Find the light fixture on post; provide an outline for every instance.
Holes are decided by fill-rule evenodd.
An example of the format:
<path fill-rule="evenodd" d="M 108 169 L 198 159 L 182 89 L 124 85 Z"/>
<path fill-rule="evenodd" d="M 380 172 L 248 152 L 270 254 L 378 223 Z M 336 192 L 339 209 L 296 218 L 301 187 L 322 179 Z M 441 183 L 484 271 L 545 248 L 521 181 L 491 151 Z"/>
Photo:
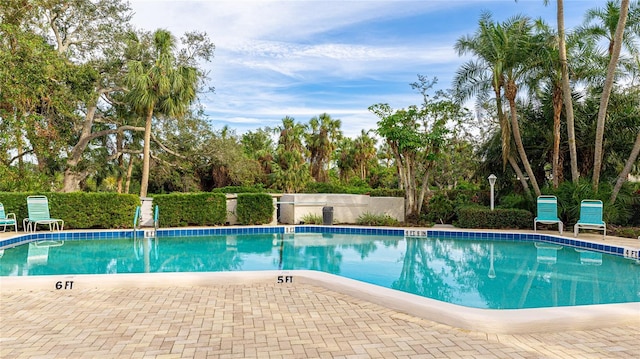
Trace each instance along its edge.
<path fill-rule="evenodd" d="M 490 206 L 491 210 L 494 210 L 494 187 L 497 177 L 493 174 L 491 174 L 488 178 L 490 185 L 491 192 L 490 199 Z"/>

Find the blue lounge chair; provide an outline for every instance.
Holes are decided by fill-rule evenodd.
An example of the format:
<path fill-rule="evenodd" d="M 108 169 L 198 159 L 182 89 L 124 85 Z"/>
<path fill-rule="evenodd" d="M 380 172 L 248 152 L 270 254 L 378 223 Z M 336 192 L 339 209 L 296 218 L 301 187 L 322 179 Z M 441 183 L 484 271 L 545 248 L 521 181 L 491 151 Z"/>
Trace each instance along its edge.
<path fill-rule="evenodd" d="M 599 200 L 582 200 L 580 208 L 580 218 L 574 227 L 574 236 L 577 236 L 580 228 L 585 229 L 603 230 L 603 238 L 606 237 L 606 224 L 603 220 L 603 203 Z"/>
<path fill-rule="evenodd" d="M 16 218 L 14 213 L 5 213 L 4 206 L 1 202 L 0 204 L 0 226 L 3 226 L 3 231 L 1 232 L 5 232 L 7 226 L 14 226 L 16 233 L 17 231 L 17 223 Z"/>
<path fill-rule="evenodd" d="M 48 200 L 46 196 L 28 196 L 27 199 L 28 218 L 23 219 L 23 226 L 25 231 L 35 232 L 38 224 L 49 225 L 50 230 L 56 229 L 58 230 L 62 230 L 64 226 L 64 221 L 61 219 L 50 218 Z"/>
<path fill-rule="evenodd" d="M 558 211 L 557 204 L 557 198 L 554 196 L 544 195 L 537 198 L 537 216 L 534 220 L 534 232 L 537 231 L 537 223 L 550 224 L 557 224 L 559 229 L 561 235 L 563 231 L 563 224 L 561 220 L 557 216 Z"/>

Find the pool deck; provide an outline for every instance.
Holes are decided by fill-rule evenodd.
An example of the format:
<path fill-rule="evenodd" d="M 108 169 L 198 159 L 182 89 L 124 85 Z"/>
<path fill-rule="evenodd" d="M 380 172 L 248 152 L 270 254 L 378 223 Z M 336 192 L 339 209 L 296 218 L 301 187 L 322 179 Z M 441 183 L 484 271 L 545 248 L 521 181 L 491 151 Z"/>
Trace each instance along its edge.
<path fill-rule="evenodd" d="M 245 281 L 240 276 L 223 284 L 181 281 L 180 276 L 156 277 L 155 281 L 147 280 L 141 285 L 129 285 L 112 277 L 109 281 L 96 276 L 98 285 L 87 286 L 78 280 L 73 288 L 56 290 L 51 282 L 49 287 L 0 285 L 0 358 L 334 358 L 634 358 L 640 353 L 640 305 L 636 317 L 623 324 L 601 326 L 586 330 L 556 329 L 534 330 L 517 334 L 499 334 L 450 326 L 370 300 L 363 296 L 310 280 L 279 284 L 261 281 Z M 607 236 L 605 243 L 638 248 L 640 241 Z M 580 233 L 579 239 L 601 243 L 602 235 Z M 557 234 L 551 231 L 540 231 L 545 234 Z"/>

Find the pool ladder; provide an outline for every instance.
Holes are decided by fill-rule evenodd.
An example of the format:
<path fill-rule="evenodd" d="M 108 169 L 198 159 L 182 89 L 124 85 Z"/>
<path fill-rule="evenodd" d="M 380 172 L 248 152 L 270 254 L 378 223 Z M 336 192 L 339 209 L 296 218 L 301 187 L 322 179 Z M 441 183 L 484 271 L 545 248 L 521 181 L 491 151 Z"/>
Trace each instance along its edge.
<path fill-rule="evenodd" d="M 155 205 L 153 212 L 153 222 L 152 226 L 143 225 L 144 222 L 145 224 L 143 211 L 141 206 L 137 206 L 135 211 L 133 223 L 133 236 L 135 240 L 137 238 L 137 234 L 140 229 L 147 228 L 153 228 L 151 229 L 144 229 L 144 238 L 155 238 L 156 234 L 159 224 L 159 205 Z"/>

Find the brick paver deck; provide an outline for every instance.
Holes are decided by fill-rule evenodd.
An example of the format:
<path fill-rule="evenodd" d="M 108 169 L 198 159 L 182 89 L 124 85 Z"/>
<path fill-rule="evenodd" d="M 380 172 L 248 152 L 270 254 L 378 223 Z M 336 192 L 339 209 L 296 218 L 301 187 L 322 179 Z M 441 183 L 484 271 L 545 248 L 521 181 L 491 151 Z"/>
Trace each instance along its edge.
<path fill-rule="evenodd" d="M 637 325 L 604 328 L 586 331 L 550 332 L 520 335 L 489 334 L 462 330 L 415 317 L 320 287 L 307 284 L 290 285 L 253 284 L 189 287 L 85 289 L 69 291 L 39 290 L 3 290 L 0 294 L 0 358 L 475 358 L 635 358 L 640 352 L 640 313 Z"/>

